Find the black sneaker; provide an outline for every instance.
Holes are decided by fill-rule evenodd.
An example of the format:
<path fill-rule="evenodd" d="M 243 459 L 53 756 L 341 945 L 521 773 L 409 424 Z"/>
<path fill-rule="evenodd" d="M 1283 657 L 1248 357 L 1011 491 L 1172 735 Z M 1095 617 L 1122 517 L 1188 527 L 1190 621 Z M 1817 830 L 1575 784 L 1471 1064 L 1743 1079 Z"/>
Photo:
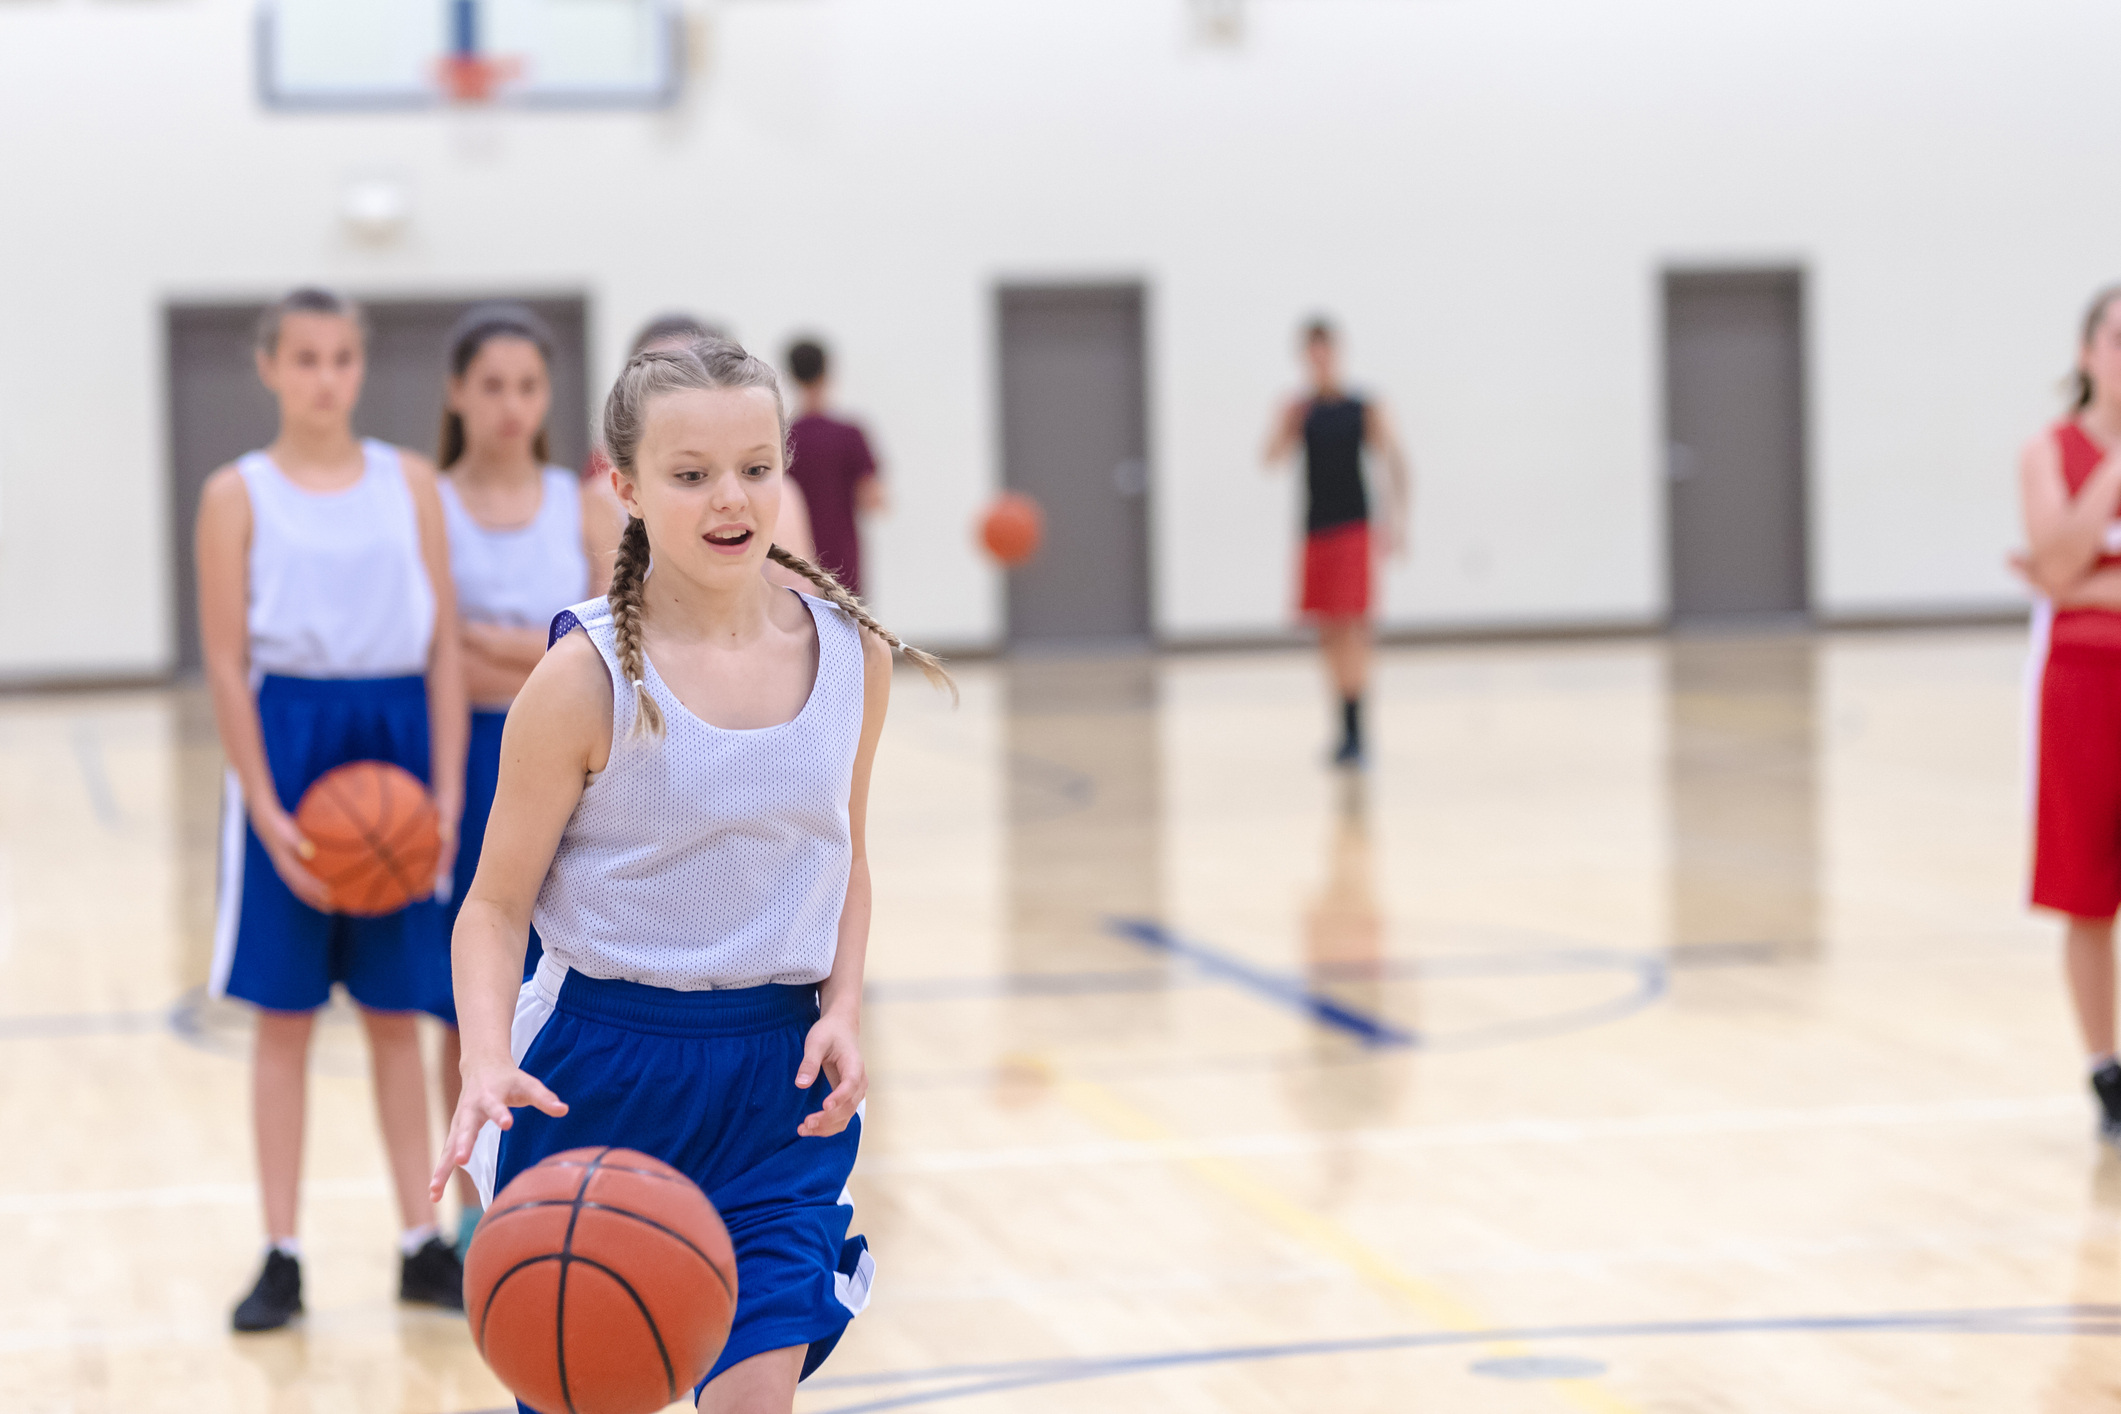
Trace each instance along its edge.
<path fill-rule="evenodd" d="M 276 1249 L 268 1250 L 262 1270 L 253 1288 L 234 1310 L 231 1324 L 237 1332 L 260 1332 L 282 1328 L 303 1311 L 299 1260 Z"/>
<path fill-rule="evenodd" d="M 428 1239 L 418 1251 L 402 1260 L 399 1300 L 435 1306 L 442 1309 L 461 1312 L 464 1308 L 462 1290 L 463 1268 L 452 1246 L 437 1236 Z"/>
<path fill-rule="evenodd" d="M 2110 1061 L 2091 1075 L 2090 1083 L 2100 1103 L 2099 1138 L 2121 1149 L 2121 1063 Z"/>

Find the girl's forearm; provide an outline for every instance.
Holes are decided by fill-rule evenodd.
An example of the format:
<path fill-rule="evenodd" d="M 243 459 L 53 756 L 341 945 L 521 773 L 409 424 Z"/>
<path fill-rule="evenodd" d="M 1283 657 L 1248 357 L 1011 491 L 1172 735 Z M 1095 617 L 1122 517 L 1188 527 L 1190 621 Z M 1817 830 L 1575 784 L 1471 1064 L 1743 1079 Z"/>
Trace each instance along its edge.
<path fill-rule="evenodd" d="M 2094 568 L 2100 555 L 2102 531 L 2095 534 L 2085 528 L 2069 527 L 2042 543 L 2034 544 L 2028 557 L 2028 575 L 2042 591 L 2055 598 L 2066 597 Z"/>
<path fill-rule="evenodd" d="M 2065 592 L 2054 596 L 2057 606 L 2063 608 L 2094 608 L 2121 610 L 2121 568 L 2109 568 L 2095 571 L 2079 580 Z"/>
<path fill-rule="evenodd" d="M 451 624 L 446 635 L 439 632 L 431 656 L 427 681 L 431 747 L 430 771 L 432 787 L 438 804 L 449 814 L 462 809 L 470 720 L 460 641 Z"/>
<path fill-rule="evenodd" d="M 2094 570 L 2103 551 L 2106 536 L 2121 505 L 2121 461 L 2110 460 L 2100 466 L 2091 479 L 2068 502 L 2061 515 L 2041 525 L 2041 519 L 2028 513 L 2031 579 L 2053 598 L 2071 594 Z M 2044 528 L 2045 534 L 2032 533 L 2035 527 Z"/>
<path fill-rule="evenodd" d="M 866 949 L 871 917 L 871 881 L 865 859 L 857 859 L 852 867 L 840 924 L 834 962 L 831 972 L 820 986 L 820 1009 L 822 1013 L 842 1012 L 858 1018 L 865 970 Z"/>
<path fill-rule="evenodd" d="M 511 1036 L 516 999 L 520 990 L 529 925 L 512 921 L 499 906 L 474 894 L 465 900 L 452 939 L 452 968 L 464 1067 L 467 1073 L 477 1066 L 512 1065 Z"/>
<path fill-rule="evenodd" d="M 277 789 L 272 780 L 256 706 L 243 665 L 208 661 L 206 675 L 217 728 L 227 761 L 236 774 L 248 809 L 268 803 L 285 810 L 289 806 L 278 799 Z"/>

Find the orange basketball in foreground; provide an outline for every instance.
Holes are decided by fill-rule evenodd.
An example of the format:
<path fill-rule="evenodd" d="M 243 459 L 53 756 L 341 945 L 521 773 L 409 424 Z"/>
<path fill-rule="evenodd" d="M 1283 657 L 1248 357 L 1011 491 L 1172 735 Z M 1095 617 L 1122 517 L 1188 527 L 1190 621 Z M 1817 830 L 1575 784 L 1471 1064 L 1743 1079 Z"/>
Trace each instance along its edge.
<path fill-rule="evenodd" d="M 317 852 L 303 864 L 330 887 L 332 910 L 344 914 L 373 917 L 388 914 L 435 893 L 440 846 L 437 810 L 425 787 L 413 774 L 389 762 L 366 760 L 345 764 L 320 776 L 305 792 L 295 812 L 295 821 Z"/>
<path fill-rule="evenodd" d="M 1038 502 L 1019 492 L 1005 492 L 993 502 L 980 523 L 980 539 L 987 551 L 1004 566 L 1015 567 L 1028 561 L 1036 555 L 1043 537 L 1043 513 Z"/>
<path fill-rule="evenodd" d="M 641 1153 L 618 1148 L 584 1148 L 553 1155 L 518 1176 L 500 1192 L 479 1222 L 465 1265 L 464 1300 L 474 1342 L 497 1377 L 523 1402 L 545 1414 L 649 1414 L 685 1397 L 710 1369 L 726 1342 L 737 1297 L 736 1263 L 725 1225 L 703 1192 L 681 1172 Z"/>

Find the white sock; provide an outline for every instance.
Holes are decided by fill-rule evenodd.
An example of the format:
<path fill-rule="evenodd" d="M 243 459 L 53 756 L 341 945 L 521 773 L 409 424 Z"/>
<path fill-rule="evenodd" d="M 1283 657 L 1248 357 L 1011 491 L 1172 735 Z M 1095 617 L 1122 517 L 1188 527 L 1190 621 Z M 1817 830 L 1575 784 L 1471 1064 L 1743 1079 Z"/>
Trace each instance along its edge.
<path fill-rule="evenodd" d="M 401 1254 L 406 1257 L 414 1255 L 429 1241 L 439 1236 L 439 1229 L 434 1225 L 430 1224 L 402 1231 L 399 1241 Z"/>
<path fill-rule="evenodd" d="M 301 1256 L 301 1245 L 298 1238 L 270 1239 L 266 1245 L 267 1253 L 275 1252 L 299 1260 Z"/>
<path fill-rule="evenodd" d="M 2088 1062 L 2088 1070 L 2090 1074 L 2097 1075 L 2108 1067 L 2121 1063 L 2114 1052 L 2107 1052 L 2091 1057 Z"/>

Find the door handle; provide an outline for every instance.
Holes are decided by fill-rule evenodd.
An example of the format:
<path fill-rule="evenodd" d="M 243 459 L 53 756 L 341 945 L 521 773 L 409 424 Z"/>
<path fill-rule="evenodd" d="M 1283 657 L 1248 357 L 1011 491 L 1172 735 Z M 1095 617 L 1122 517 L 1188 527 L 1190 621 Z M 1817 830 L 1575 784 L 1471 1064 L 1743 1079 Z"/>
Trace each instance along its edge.
<path fill-rule="evenodd" d="M 1667 475 L 1669 480 L 1676 483 L 1692 479 L 1699 471 L 1698 461 L 1692 448 L 1686 444 L 1674 442 L 1668 444 Z"/>
<path fill-rule="evenodd" d="M 1147 468 L 1144 460 L 1140 458 L 1130 458 L 1120 462 L 1113 468 L 1112 479 L 1116 492 L 1122 497 L 1132 499 L 1145 495 L 1147 488 Z"/>

